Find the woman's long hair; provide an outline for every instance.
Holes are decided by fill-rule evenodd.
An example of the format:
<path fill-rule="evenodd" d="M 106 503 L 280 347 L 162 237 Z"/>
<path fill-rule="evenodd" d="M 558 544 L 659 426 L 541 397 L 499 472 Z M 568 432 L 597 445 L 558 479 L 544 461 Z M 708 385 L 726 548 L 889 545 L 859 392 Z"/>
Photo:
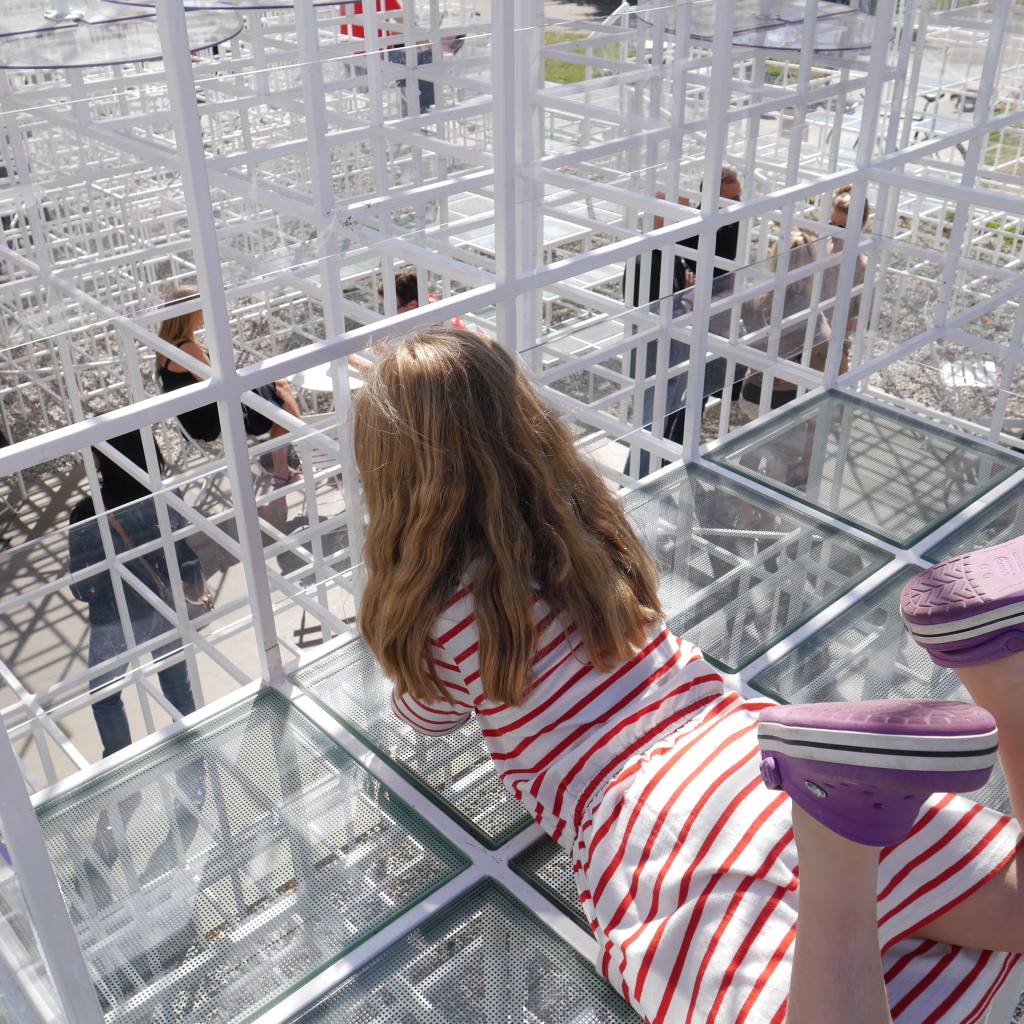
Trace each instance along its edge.
<path fill-rule="evenodd" d="M 769 249 L 768 269 L 774 274 L 778 272 L 780 261 L 779 254 L 788 247 L 788 258 L 787 273 L 812 264 L 816 258 L 815 244 L 818 240 L 817 234 L 804 228 L 794 227 L 791 231 L 788 246 L 784 246 L 781 238 L 774 241 Z M 786 285 L 784 300 L 784 310 L 788 310 L 795 306 L 806 307 L 811 295 L 815 276 L 807 274 Z M 773 293 L 767 293 L 758 300 L 766 318 L 770 316 L 773 302 Z"/>
<path fill-rule="evenodd" d="M 162 339 L 169 342 L 176 342 L 185 337 L 191 337 L 191 321 L 196 311 L 192 310 L 186 313 L 179 313 L 168 317 L 159 324 L 156 334 Z M 190 286 L 175 286 L 169 290 L 163 308 L 171 308 L 199 295 L 198 289 Z"/>
<path fill-rule="evenodd" d="M 471 562 L 477 558 L 474 581 L 475 612 L 480 634 L 480 670 L 485 697 L 497 703 L 520 704 L 527 694 L 536 638 L 532 605 L 538 593 L 563 620 L 574 624 L 590 662 L 604 671 L 626 660 L 647 641 L 650 625 L 662 618 L 656 568 L 600 475 L 578 454 L 568 430 L 541 400 L 507 351 L 495 342 L 464 330 L 432 328 L 399 343 L 381 358 L 354 399 L 354 444 L 370 519 L 364 553 L 369 576 L 358 617 L 361 633 L 399 691 L 431 703 L 448 699 L 431 659 L 430 632 Z"/>

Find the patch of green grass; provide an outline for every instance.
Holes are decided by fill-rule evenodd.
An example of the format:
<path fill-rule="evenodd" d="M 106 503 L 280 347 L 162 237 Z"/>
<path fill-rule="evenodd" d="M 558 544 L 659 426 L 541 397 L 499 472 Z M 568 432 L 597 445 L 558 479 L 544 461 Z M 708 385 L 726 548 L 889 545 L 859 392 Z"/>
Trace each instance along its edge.
<path fill-rule="evenodd" d="M 986 165 L 1008 174 L 1018 174 L 1022 166 L 1024 153 L 1024 144 L 1019 133 L 1005 129 L 989 133 L 984 161 Z"/>
<path fill-rule="evenodd" d="M 545 63 L 545 81 L 557 84 L 566 84 L 584 81 L 586 74 L 585 66 L 571 62 L 553 59 L 548 59 Z M 545 37 L 545 45 L 552 45 L 587 38 L 584 33 L 546 32 Z M 585 53 L 588 51 L 582 48 L 571 52 Z"/>

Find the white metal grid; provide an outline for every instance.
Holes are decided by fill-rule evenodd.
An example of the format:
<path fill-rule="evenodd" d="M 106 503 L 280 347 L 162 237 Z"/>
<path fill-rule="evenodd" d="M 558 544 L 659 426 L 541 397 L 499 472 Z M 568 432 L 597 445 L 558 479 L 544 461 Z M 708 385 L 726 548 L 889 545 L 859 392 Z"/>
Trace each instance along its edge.
<path fill-rule="evenodd" d="M 19 771 L 37 789 L 92 761 L 63 730 L 85 735 L 91 727 L 80 608 L 69 604 L 62 527 L 84 448 L 135 426 L 152 427 L 173 468 L 160 494 L 225 568 L 223 602 L 202 633 L 178 623 L 204 691 L 279 678 L 300 647 L 294 618 L 324 639 L 345 630 L 356 591 L 362 521 L 346 432 L 351 372 L 342 356 L 454 314 L 517 348 L 617 484 L 629 450 L 699 461 L 701 443 L 739 427 L 729 393 L 700 420 L 703 364 L 714 355 L 799 385 L 852 389 L 997 443 L 1013 444 L 1023 427 L 1021 286 L 1024 33 L 1016 4 L 939 0 L 879 0 L 870 48 L 830 52 L 762 47 L 740 34 L 749 5 L 642 1 L 605 18 L 565 22 L 522 0 L 406 0 L 410 15 L 388 44 L 430 48 L 430 62 L 398 64 L 375 45 L 376 12 L 366 11 L 368 43 L 348 33 L 354 15 L 333 5 L 246 11 L 243 33 L 216 51 L 187 52 L 181 10 L 158 8 L 164 62 L 0 73 L 0 428 L 15 445 L 0 451 L 0 472 L 15 519 L 5 527 L 4 648 L 4 722 L 18 741 Z M 764 354 L 742 316 L 744 303 L 786 286 L 766 264 L 771 239 L 796 224 L 827 235 L 831 192 L 848 183 L 875 208 L 867 232 L 847 227 L 833 319 L 845 319 L 858 251 L 869 260 L 849 372 L 841 376 L 837 351 L 822 372 L 778 358 L 769 330 Z M 266 410 L 293 430 L 306 478 L 282 494 L 253 489 L 252 462 L 268 445 L 248 450 L 237 409 L 250 387 L 330 363 L 332 391 L 302 393 L 304 412 L 331 412 L 327 421 L 300 423 Z M 620 287 L 625 261 L 695 238 L 700 266 L 709 264 L 718 227 L 737 220 L 741 239 L 732 294 L 713 296 L 703 275 L 686 316 L 674 318 L 670 303 L 624 310 Z M 199 283 L 214 366 L 211 381 L 190 392 L 159 397 L 153 382 L 154 331 L 167 285 Z M 714 314 L 715 334 L 690 350 L 683 447 L 661 438 L 670 342 L 698 339 Z M 178 411 L 220 400 L 226 426 L 222 456 L 195 452 L 164 427 Z M 659 347 L 652 430 L 643 431 L 642 383 L 629 376 L 629 354 L 652 339 Z M 395 319 L 392 273 L 412 267 L 439 305 Z M 138 691 L 146 729 L 164 720 L 150 662 L 136 651 L 125 688 Z M 717 209 L 715 175 L 724 162 L 741 171 L 745 203 Z M 26 626 L 57 659 L 27 656 Z M 419 112 L 420 81 L 434 82 L 435 106 Z M 813 41 L 817 11 L 811 3 L 801 29 Z M 203 487 L 221 503 L 190 509 Z M 453 35 L 466 36 L 458 56 L 444 49 Z"/>

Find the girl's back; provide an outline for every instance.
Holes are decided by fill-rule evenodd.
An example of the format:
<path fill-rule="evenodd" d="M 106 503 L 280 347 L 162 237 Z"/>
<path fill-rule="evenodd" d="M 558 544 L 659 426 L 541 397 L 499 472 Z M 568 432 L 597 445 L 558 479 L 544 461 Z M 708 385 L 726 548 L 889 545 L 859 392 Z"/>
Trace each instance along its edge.
<path fill-rule="evenodd" d="M 506 785 L 553 838 L 569 844 L 585 806 L 630 755 L 671 732 L 722 692 L 722 679 L 690 644 L 677 640 L 661 622 L 651 627 L 649 641 L 626 662 L 604 672 L 590 665 L 574 628 L 561 622 L 539 596 L 532 605 L 537 641 L 528 694 L 519 706 L 487 700 L 479 670 L 480 637 L 474 612 L 474 589 L 471 582 L 461 587 L 438 618 L 433 633 L 434 663 L 453 703 L 426 704 L 405 693 L 394 701 L 398 715 L 420 732 L 437 733 L 456 729 L 476 711 L 484 740 Z"/>

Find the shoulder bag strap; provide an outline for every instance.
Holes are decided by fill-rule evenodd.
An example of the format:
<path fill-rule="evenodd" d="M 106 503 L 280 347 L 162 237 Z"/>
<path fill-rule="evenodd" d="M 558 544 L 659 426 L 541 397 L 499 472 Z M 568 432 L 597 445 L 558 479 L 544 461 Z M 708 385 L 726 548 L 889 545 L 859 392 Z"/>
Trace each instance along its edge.
<path fill-rule="evenodd" d="M 144 556 L 137 556 L 137 560 L 143 565 L 156 585 L 158 593 L 162 595 L 167 592 L 167 583 L 159 575 Z M 124 542 L 127 549 L 133 549 L 135 545 L 113 513 L 107 513 L 108 521 Z"/>

